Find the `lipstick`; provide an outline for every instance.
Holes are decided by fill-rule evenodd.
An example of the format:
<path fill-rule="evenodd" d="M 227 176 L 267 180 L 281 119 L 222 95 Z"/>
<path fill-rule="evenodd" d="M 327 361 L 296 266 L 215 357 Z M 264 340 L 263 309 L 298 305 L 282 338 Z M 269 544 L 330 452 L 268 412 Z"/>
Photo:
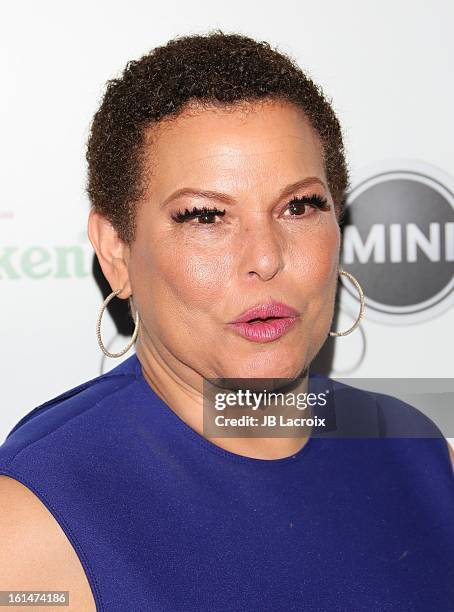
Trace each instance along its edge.
<path fill-rule="evenodd" d="M 271 342 L 281 337 L 297 323 L 300 314 L 292 306 L 278 302 L 271 302 L 264 304 L 260 304 L 246 310 L 238 317 L 229 323 L 233 330 L 243 337 L 251 341 L 261 343 Z"/>

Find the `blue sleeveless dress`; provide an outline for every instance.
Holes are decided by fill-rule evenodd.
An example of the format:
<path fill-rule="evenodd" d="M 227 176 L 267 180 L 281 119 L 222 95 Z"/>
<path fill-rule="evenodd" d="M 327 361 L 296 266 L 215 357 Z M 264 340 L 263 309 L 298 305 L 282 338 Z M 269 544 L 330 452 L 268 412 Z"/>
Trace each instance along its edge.
<path fill-rule="evenodd" d="M 356 612 L 446 612 L 454 610 L 454 479 L 446 441 L 441 437 L 391 437 L 401 428 L 406 435 L 414 422 L 428 424 L 419 411 L 390 396 L 362 391 L 317 374 L 310 374 L 309 391 L 329 388 L 334 402 L 345 394 L 348 414 L 353 413 L 361 429 L 383 437 L 313 437 L 294 455 L 275 460 L 257 459 L 226 451 L 193 430 L 151 389 L 135 353 L 111 371 L 70 390 L 32 410 L 17 423 L 0 447 L 0 473 L 19 480 L 38 496 L 59 523 L 78 556 L 88 579 L 99 612 L 243 612 L 335 611 Z M 337 429 L 346 414 L 336 407 Z"/>

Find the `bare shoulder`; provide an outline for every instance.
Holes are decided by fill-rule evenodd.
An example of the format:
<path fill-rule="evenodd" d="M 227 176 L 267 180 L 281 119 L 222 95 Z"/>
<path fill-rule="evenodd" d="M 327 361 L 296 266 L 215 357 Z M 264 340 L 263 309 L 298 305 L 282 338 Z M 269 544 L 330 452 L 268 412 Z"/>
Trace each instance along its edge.
<path fill-rule="evenodd" d="M 4 475 L 0 475 L 0 540 L 2 544 L 0 548 L 0 590 L 69 590 L 69 610 L 96 612 L 96 607 L 86 575 L 78 557 L 66 535 L 52 514 L 35 494 L 19 481 Z M 43 610 L 54 610 L 56 606 L 48 607 L 39 607 Z"/>
<path fill-rule="evenodd" d="M 451 461 L 451 463 L 454 471 L 454 447 L 449 443 L 448 442 L 448 447 L 450 455 Z"/>

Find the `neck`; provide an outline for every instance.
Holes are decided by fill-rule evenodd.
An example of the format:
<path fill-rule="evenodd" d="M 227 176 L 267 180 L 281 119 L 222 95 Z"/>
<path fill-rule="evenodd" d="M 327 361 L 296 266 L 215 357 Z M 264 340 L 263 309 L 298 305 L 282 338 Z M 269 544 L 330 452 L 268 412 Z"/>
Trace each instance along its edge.
<path fill-rule="evenodd" d="M 201 436 L 206 438 L 214 444 L 230 452 L 248 457 L 260 459 L 279 459 L 295 454 L 308 442 L 311 432 L 310 428 L 296 427 L 286 427 L 286 437 L 248 437 L 247 427 L 241 427 L 242 437 L 211 437 L 204 431 L 203 420 L 203 412 L 204 400 L 203 390 L 204 377 L 176 359 L 173 355 L 165 351 L 158 351 L 151 345 L 146 345 L 139 337 L 135 346 L 137 356 L 141 364 L 144 378 L 156 394 L 190 427 Z M 297 387 L 288 391 L 284 391 L 284 395 L 289 394 L 306 393 L 308 389 L 308 370 L 298 381 Z M 259 418 L 262 419 L 262 411 L 257 411 Z M 308 416 L 306 409 L 300 416 Z M 272 390 L 281 393 L 279 389 Z"/>

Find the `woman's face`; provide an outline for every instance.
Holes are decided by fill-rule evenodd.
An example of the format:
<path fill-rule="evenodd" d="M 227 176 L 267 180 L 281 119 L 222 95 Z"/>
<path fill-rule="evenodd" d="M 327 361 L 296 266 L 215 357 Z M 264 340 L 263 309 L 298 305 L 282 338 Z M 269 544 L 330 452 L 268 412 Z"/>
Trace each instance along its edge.
<path fill-rule="evenodd" d="M 182 367 L 206 378 L 225 377 L 264 378 L 297 377 L 318 353 L 330 330 L 337 282 L 340 234 L 323 164 L 321 145 L 315 132 L 298 108 L 287 103 L 268 102 L 251 105 L 248 110 L 202 109 L 154 126 L 149 133 L 152 138 L 147 147 L 152 175 L 146 197 L 138 208 L 136 237 L 128 253 L 128 271 L 135 305 L 141 316 L 140 346 L 157 355 L 173 368 Z M 249 307 L 276 300 L 292 307 L 300 314 L 288 331 L 271 342 L 254 342 L 240 335 L 230 323 Z M 178 224 L 173 218 L 180 212 L 205 207 L 226 212 L 209 223 L 194 217 Z M 328 200 L 325 211 L 309 204 L 288 206 L 294 197 L 314 196 Z M 192 193 L 180 193 L 185 189 L 215 192 L 224 195 L 205 197 Z"/>

